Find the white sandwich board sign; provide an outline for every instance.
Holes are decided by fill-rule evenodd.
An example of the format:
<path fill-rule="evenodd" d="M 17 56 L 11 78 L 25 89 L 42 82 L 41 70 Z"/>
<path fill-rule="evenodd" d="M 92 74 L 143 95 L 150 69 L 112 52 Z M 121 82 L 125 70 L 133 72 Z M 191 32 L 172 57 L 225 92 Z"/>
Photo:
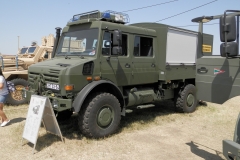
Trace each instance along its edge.
<path fill-rule="evenodd" d="M 60 136 L 62 141 L 63 141 L 62 135 L 57 121 L 50 102 L 48 97 L 45 97 L 36 95 L 32 95 L 31 98 L 25 124 L 22 137 L 30 142 L 34 144 L 34 150 L 37 142 L 38 134 L 41 123 L 42 121 L 44 125 L 46 130 L 47 131 L 56 135 Z"/>

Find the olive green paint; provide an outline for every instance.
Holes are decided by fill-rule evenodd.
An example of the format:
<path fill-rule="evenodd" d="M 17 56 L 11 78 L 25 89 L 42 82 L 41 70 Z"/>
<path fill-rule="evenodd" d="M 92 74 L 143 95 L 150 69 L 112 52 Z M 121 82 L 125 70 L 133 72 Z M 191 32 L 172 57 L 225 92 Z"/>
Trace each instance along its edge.
<path fill-rule="evenodd" d="M 75 31 L 96 28 L 99 30 L 98 38 L 99 44 L 102 44 L 103 33 L 107 31 L 119 30 L 128 37 L 127 42 L 128 40 L 127 56 L 106 56 L 102 55 L 102 45 L 97 45 L 95 56 L 71 56 L 67 57 L 63 56 L 56 56 L 52 59 L 33 65 L 29 68 L 29 77 L 30 89 L 27 93 L 28 101 L 32 94 L 38 94 L 48 96 L 51 101 L 56 100 L 60 106 L 59 108 L 53 108 L 57 111 L 61 111 L 72 108 L 73 102 L 79 92 L 85 87 L 91 84 L 91 81 L 86 80 L 87 77 L 91 77 L 100 76 L 102 80 L 114 83 L 121 90 L 125 104 L 121 106 L 124 113 L 126 106 L 133 106 L 142 104 L 151 103 L 154 101 L 165 99 L 174 99 L 174 88 L 179 87 L 178 84 L 183 83 L 188 80 L 194 84 L 195 72 L 196 68 L 195 65 L 178 65 L 172 66 L 166 64 L 166 46 L 168 29 L 173 28 L 178 29 L 178 28 L 162 24 L 152 23 L 142 23 L 127 25 L 97 20 L 98 19 L 90 19 L 88 20 L 81 20 L 69 23 L 62 29 L 62 34 Z M 134 42 L 135 36 L 139 36 L 151 38 L 153 39 L 153 57 L 135 57 L 133 54 Z M 92 75 L 83 75 L 82 72 L 84 64 L 88 62 L 94 62 L 94 67 Z M 49 90 L 43 87 L 47 81 L 59 84 L 61 90 Z M 212 45 L 213 36 L 204 34 L 203 43 L 206 44 Z M 67 91 L 64 89 L 65 85 L 73 85 L 74 89 L 71 91 Z M 108 89 L 111 93 L 117 97 L 115 91 L 105 87 L 103 90 Z M 198 45 L 198 51 L 202 50 L 202 43 Z M 104 121 L 99 120 L 102 125 L 105 125 Z M 99 88 L 106 85 L 99 85 L 95 87 Z M 136 91 L 129 91 L 135 87 L 136 87 Z M 103 110 L 104 113 L 110 114 L 110 112 Z M 172 81 L 177 85 L 174 87 Z M 192 31 L 181 29 L 185 31 L 192 32 Z M 198 36 L 198 40 L 202 37 Z M 95 91 L 93 87 L 92 92 Z M 102 90 L 96 90 L 99 92 Z"/>

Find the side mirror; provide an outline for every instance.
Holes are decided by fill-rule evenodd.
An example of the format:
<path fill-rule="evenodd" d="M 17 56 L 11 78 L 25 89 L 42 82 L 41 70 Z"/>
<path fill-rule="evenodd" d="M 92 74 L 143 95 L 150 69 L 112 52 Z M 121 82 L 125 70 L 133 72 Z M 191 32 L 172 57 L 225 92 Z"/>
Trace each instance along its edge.
<path fill-rule="evenodd" d="M 220 52 L 222 57 L 226 57 L 227 54 L 229 57 L 237 56 L 238 54 L 238 44 L 235 42 L 227 42 L 226 44 L 228 45 L 225 45 L 225 43 L 222 43 L 220 46 Z M 225 52 L 225 48 L 226 50 L 228 52 Z"/>
<path fill-rule="evenodd" d="M 121 47 L 116 46 L 112 48 L 112 55 L 122 55 L 122 47 Z"/>
<path fill-rule="evenodd" d="M 114 30 L 113 35 L 113 46 L 122 46 L 122 32 L 118 30 Z"/>
<path fill-rule="evenodd" d="M 235 16 L 226 16 L 225 23 L 224 25 L 224 17 L 223 15 L 220 19 L 220 24 L 219 22 L 220 28 L 220 38 L 221 42 L 225 42 L 225 38 L 227 39 L 227 42 L 235 41 L 236 39 L 236 21 Z M 227 36 L 225 37 L 225 32 L 227 32 Z"/>

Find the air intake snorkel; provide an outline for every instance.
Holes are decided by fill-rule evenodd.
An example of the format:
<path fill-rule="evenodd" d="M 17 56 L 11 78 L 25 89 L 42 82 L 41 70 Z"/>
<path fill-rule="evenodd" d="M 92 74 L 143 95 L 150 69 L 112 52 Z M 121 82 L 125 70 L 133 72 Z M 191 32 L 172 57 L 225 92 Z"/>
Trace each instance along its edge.
<path fill-rule="evenodd" d="M 51 57 L 51 58 L 55 57 L 56 52 L 56 48 L 57 48 L 60 37 L 61 32 L 62 28 L 58 27 L 54 28 L 56 29 L 56 39 L 54 45 L 53 51 Z"/>

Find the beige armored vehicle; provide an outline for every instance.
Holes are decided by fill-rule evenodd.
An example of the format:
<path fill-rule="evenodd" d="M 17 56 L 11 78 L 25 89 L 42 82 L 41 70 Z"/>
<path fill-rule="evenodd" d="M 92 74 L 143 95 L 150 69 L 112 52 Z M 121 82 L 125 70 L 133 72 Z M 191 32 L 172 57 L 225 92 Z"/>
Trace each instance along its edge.
<path fill-rule="evenodd" d="M 10 105 L 17 105 L 22 104 L 26 102 L 24 98 L 22 96 L 22 88 L 29 86 L 27 81 L 28 75 L 28 67 L 33 64 L 46 60 L 51 58 L 51 56 L 54 44 L 54 35 L 50 34 L 51 35 L 42 38 L 42 45 L 37 45 L 37 43 L 32 41 L 32 45 L 28 47 L 23 47 L 18 51 L 17 55 L 4 55 L 0 56 L 0 63 L 5 77 L 8 81 L 12 81 L 15 84 L 16 90 L 15 92 L 12 92 L 7 101 Z"/>

